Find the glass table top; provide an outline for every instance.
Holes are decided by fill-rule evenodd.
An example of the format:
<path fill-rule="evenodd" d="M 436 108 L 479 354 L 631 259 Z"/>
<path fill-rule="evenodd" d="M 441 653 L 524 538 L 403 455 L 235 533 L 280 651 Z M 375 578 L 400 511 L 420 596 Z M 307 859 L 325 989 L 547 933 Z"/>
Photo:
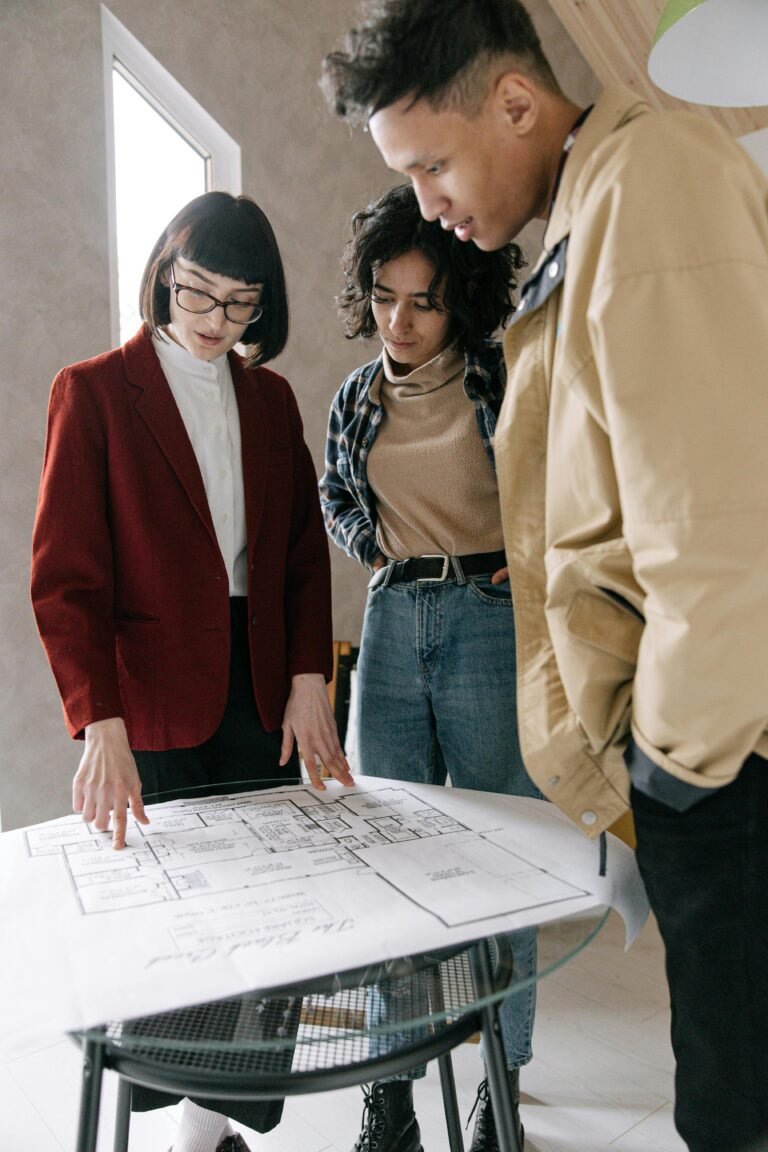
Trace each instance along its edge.
<path fill-rule="evenodd" d="M 76 1034 L 75 1038 L 105 1045 L 115 1057 L 143 1067 L 150 1083 L 157 1082 L 152 1070 L 184 1076 L 190 1071 L 229 1085 L 259 1077 L 266 1083 L 278 1076 L 282 1093 L 299 1089 L 302 1078 L 315 1077 L 324 1070 L 359 1070 L 356 1080 L 375 1078 L 369 1072 L 380 1057 L 411 1051 L 415 1064 L 428 1048 L 443 1051 L 478 1031 L 481 1010 L 507 999 L 566 964 L 593 940 L 605 923 L 610 910 L 601 907 L 590 914 L 549 923 L 536 929 L 537 964 L 535 974 L 517 978 L 514 959 L 515 934 L 495 937 L 463 947 L 404 957 L 279 988 L 271 988 L 131 1020 L 114 1022 Z M 488 982 L 477 971 L 477 955 L 482 947 L 489 961 Z M 293 1083 L 290 1089 L 282 1079 L 288 1075 Z"/>
<path fill-rule="evenodd" d="M 322 958 L 318 956 L 319 975 L 290 984 L 254 989 L 248 993 L 130 1020 L 113 1020 L 99 1027 L 73 1033 L 73 1038 L 106 1046 L 114 1057 L 146 1066 L 197 1070 L 208 1078 L 220 1076 L 231 1084 L 238 1076 L 311 1075 L 322 1069 L 357 1067 L 364 1072 L 374 1060 L 396 1049 L 418 1051 L 448 1035 L 466 1038 L 477 1030 L 481 1010 L 510 998 L 567 963 L 593 940 L 605 923 L 610 910 L 601 905 L 589 911 L 563 917 L 522 932 L 535 933 L 535 969 L 517 965 L 515 953 L 523 951 L 518 933 L 499 934 L 480 943 L 470 938 L 458 945 L 330 973 L 322 973 Z M 280 787 L 298 781 L 282 779 L 231 781 L 218 787 L 216 794 Z M 202 795 L 199 789 L 144 795 L 148 804 Z"/>

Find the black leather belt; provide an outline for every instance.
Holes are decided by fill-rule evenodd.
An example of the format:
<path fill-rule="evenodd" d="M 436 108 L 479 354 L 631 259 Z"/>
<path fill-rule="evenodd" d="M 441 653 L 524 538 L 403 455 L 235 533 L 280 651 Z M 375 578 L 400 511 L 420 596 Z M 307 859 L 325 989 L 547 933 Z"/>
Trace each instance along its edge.
<path fill-rule="evenodd" d="M 438 583 L 459 578 L 458 567 L 465 578 L 485 574 L 491 574 L 507 565 L 504 550 L 499 551 L 473 554 L 456 557 L 441 555 L 428 555 L 392 562 L 387 584 L 409 581 L 422 581 Z"/>

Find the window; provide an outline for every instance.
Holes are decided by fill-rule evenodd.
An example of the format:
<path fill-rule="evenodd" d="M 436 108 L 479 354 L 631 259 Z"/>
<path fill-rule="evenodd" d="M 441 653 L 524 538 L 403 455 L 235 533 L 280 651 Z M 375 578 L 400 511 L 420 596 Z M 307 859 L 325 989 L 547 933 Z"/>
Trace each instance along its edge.
<path fill-rule="evenodd" d="M 110 253 L 110 289 L 113 342 L 122 343 L 137 331 L 140 321 L 138 306 L 139 285 L 146 260 L 163 227 L 186 202 L 207 190 L 220 189 L 240 194 L 240 147 L 103 5 L 102 30 L 106 108 Z"/>

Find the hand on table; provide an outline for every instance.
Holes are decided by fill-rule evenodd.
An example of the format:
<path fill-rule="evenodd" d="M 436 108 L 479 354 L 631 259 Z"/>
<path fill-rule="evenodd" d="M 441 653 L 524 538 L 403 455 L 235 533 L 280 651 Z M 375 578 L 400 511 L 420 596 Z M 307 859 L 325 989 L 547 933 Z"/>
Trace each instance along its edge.
<path fill-rule="evenodd" d="M 110 824 L 110 813 L 113 813 L 113 848 L 118 849 L 125 848 L 128 806 L 138 823 L 149 824 L 141 797 L 141 783 L 133 756 L 130 749 L 124 723 L 121 718 L 115 717 L 87 725 L 85 731 L 85 749 L 73 782 L 73 811 L 83 814 L 83 819 L 94 824 L 98 831 L 108 831 Z"/>
<path fill-rule="evenodd" d="M 332 711 L 323 674 L 306 673 L 293 676 L 290 696 L 283 717 L 283 736 L 280 764 L 284 765 L 290 757 L 295 740 L 299 747 L 312 784 L 321 791 L 326 787 L 320 777 L 317 761 L 329 771 L 332 776 L 346 786 L 354 786 L 348 763 L 339 742 L 335 719 Z"/>

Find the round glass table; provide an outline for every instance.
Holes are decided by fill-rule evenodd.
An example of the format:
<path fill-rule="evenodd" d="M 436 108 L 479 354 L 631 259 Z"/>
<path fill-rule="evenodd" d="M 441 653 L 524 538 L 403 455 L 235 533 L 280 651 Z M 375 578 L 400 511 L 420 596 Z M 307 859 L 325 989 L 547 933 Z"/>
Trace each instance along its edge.
<path fill-rule="evenodd" d="M 432 1059 L 438 1059 L 450 1151 L 461 1152 L 464 1148 L 450 1057 L 452 1048 L 480 1033 L 501 1152 L 519 1152 L 498 1018 L 500 1004 L 568 962 L 594 939 L 607 919 L 609 909 L 601 905 L 588 911 L 538 925 L 535 972 L 520 973 L 515 962 L 515 933 L 466 940 L 462 944 L 263 988 L 197 1005 L 128 1020 L 116 1020 L 72 1034 L 83 1050 L 83 1080 L 76 1152 L 96 1152 L 103 1071 L 111 1068 L 119 1077 L 114 1152 L 127 1152 L 133 1084 L 201 1101 L 257 1101 L 337 1089 L 387 1078 Z"/>

